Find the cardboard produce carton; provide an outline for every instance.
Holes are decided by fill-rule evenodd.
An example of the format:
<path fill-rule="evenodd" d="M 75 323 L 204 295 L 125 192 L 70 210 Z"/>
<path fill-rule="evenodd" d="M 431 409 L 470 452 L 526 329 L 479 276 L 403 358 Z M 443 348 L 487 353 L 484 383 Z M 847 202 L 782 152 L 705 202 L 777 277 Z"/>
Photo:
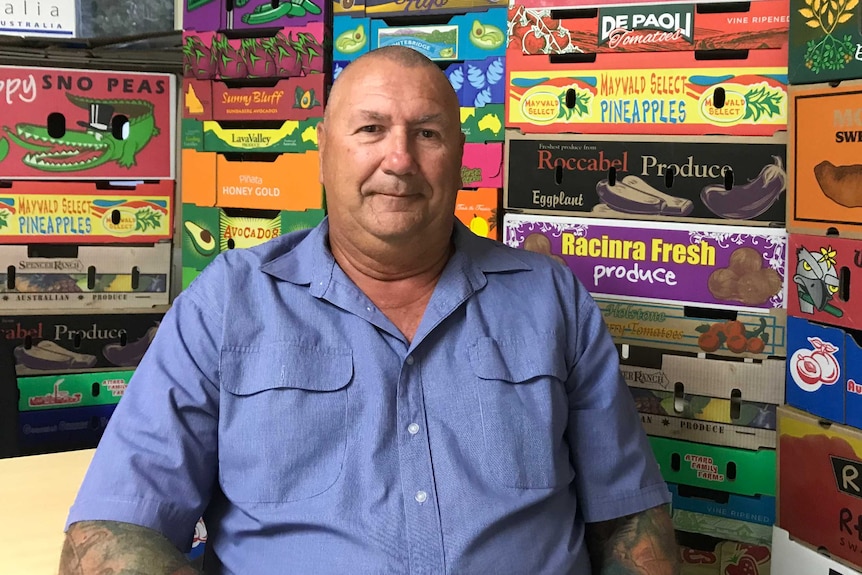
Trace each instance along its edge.
<path fill-rule="evenodd" d="M 787 226 L 790 231 L 823 234 L 834 230 L 845 236 L 862 238 L 862 82 L 848 82 L 836 87 L 825 85 L 792 87 L 790 91 L 790 132 L 788 156 L 791 160 Z"/>
<path fill-rule="evenodd" d="M 187 287 L 196 276 L 220 253 L 233 249 L 249 248 L 294 231 L 313 227 L 320 223 L 325 215 L 324 210 L 287 211 L 236 209 L 196 206 L 192 204 L 183 204 L 182 258 L 183 290 Z"/>
<path fill-rule="evenodd" d="M 508 50 L 516 53 L 531 54 L 574 54 L 616 52 L 650 52 L 728 49 L 741 50 L 778 49 L 788 44 L 789 0 L 765 0 L 738 5 L 674 4 L 663 3 L 644 5 L 636 3 L 622 6 L 602 7 L 597 10 L 572 10 L 567 12 L 548 8 L 526 8 L 533 3 L 529 0 L 519 0 L 509 6 Z"/>
<path fill-rule="evenodd" d="M 695 443 L 659 437 L 648 437 L 659 464 L 663 476 L 667 482 L 706 488 L 749 496 L 765 495 L 772 496 L 776 495 L 776 451 L 772 449 L 763 449 L 754 451 Z"/>
<path fill-rule="evenodd" d="M 762 495 L 748 496 L 724 492 L 702 487 L 696 487 L 667 483 L 672 496 L 671 506 L 673 510 L 694 512 L 700 514 L 719 517 L 741 521 L 750 524 L 771 526 L 775 523 L 776 500 L 774 496 Z"/>
<path fill-rule="evenodd" d="M 549 56 L 521 55 L 509 50 L 506 63 L 509 91 L 506 114 L 506 127 L 518 128 L 525 133 L 629 134 L 770 136 L 787 128 L 787 49 L 749 51 L 744 59 L 698 60 L 693 52 L 668 52 L 658 57 L 651 53 L 599 54 L 592 61 L 553 63 Z"/>
<path fill-rule="evenodd" d="M 651 435 L 747 449 L 776 448 L 776 406 L 784 401 L 785 360 L 765 360 L 761 363 L 688 357 L 666 354 L 651 348 L 629 349 L 628 357 L 622 357 L 621 370 L 634 399 L 646 432 Z M 730 337 L 735 338 L 745 330 L 743 324 L 737 322 L 727 328 L 735 330 Z"/>
<path fill-rule="evenodd" d="M 102 405 L 114 405 L 118 403 L 130 381 L 134 371 L 109 371 L 101 372 L 29 377 L 18 377 L 19 402 L 18 407 L 19 412 Z"/>
<path fill-rule="evenodd" d="M 183 117 L 189 119 L 237 122 L 266 120 L 273 121 L 306 121 L 310 119 L 323 117 L 324 100 L 329 86 L 326 74 L 315 73 L 305 76 L 277 79 L 258 79 L 253 87 L 244 81 L 241 86 L 230 80 L 199 80 L 187 78 L 183 80 Z"/>
<path fill-rule="evenodd" d="M 199 152 L 188 149 L 182 149 L 182 201 L 204 207 L 241 208 L 298 211 L 323 208 L 322 188 L 318 180 L 318 152 L 269 154 L 265 153 L 229 153 Z"/>
<path fill-rule="evenodd" d="M 19 444 L 24 454 L 39 453 L 77 449 L 96 448 L 117 405 L 112 404 L 86 407 L 74 407 L 62 409 L 23 412 L 18 414 L 19 432 Z"/>
<path fill-rule="evenodd" d="M 503 143 L 489 143 L 485 144 L 467 143 L 464 148 L 461 173 L 462 177 L 462 183 L 465 188 L 503 188 Z"/>
<path fill-rule="evenodd" d="M 289 120 L 277 122 L 244 121 L 237 126 L 231 122 L 224 123 L 210 120 L 204 121 L 186 119 L 182 120 L 182 147 L 202 152 L 253 152 L 276 153 L 303 153 L 308 151 L 317 150 L 317 125 L 323 118 L 315 118 L 303 121 Z"/>
<path fill-rule="evenodd" d="M 772 532 L 771 525 L 767 525 L 746 522 L 741 520 L 678 509 L 673 509 L 671 514 L 675 530 L 703 535 L 743 543 L 768 546 L 771 544 Z"/>
<path fill-rule="evenodd" d="M 792 537 L 822 550 L 834 558 L 855 566 L 856 570 L 862 568 L 862 530 L 858 529 L 862 515 L 862 487 L 858 479 L 862 470 L 862 430 L 836 424 L 828 425 L 815 416 L 783 405 L 779 410 L 778 485 L 778 526 L 790 533 Z"/>
<path fill-rule="evenodd" d="M 422 24 L 422 18 L 408 25 L 401 24 L 391 25 L 383 18 L 371 18 L 371 50 L 392 45 L 409 47 L 436 61 L 484 60 L 494 56 L 505 57 L 506 41 L 507 10 L 501 7 L 489 9 L 485 11 L 452 16 L 443 24 Z"/>
<path fill-rule="evenodd" d="M 0 246 L 0 261 L 13 263 L 7 269 L 0 268 L 0 311 L 15 312 L 30 309 L 139 309 L 168 304 L 171 269 L 171 243 L 159 243 L 148 246 L 104 246 L 8 245 Z"/>
<path fill-rule="evenodd" d="M 785 170 L 786 136 L 758 139 L 723 136 L 628 136 L 523 135 L 510 129 L 506 141 L 507 175 L 505 189 L 505 208 L 533 213 L 661 221 L 679 221 L 783 227 L 786 211 L 787 174 Z"/>
<path fill-rule="evenodd" d="M 568 266 L 591 293 L 633 300 L 701 306 L 730 310 L 766 310 L 785 307 L 784 267 L 785 263 L 786 235 L 784 231 L 764 228 L 716 226 L 655 222 L 537 216 L 507 213 L 504 218 L 504 244 L 542 253 Z"/>
<path fill-rule="evenodd" d="M 500 189 L 484 187 L 476 189 L 460 189 L 457 195 L 456 200 L 455 216 L 475 233 L 480 236 L 498 240 L 500 231 L 498 223 Z"/>
<path fill-rule="evenodd" d="M 505 138 L 505 132 L 503 128 L 504 114 L 504 105 L 489 104 L 482 107 L 460 107 L 461 128 L 466 138 L 467 143 L 503 142 Z"/>
<path fill-rule="evenodd" d="M 174 158 L 176 123 L 175 77 L 170 74 L 0 66 L 0 159 L 0 179 L 71 180 L 126 180 L 175 179 Z"/>
<path fill-rule="evenodd" d="M 214 31 L 225 29 L 281 28 L 288 26 L 301 26 L 314 23 L 327 24 L 331 22 L 333 3 L 328 0 L 303 0 L 294 2 L 288 1 L 254 0 L 243 2 L 236 2 L 224 0 L 185 0 L 183 8 L 183 30 Z"/>
<path fill-rule="evenodd" d="M 758 359 L 786 356 L 785 335 L 787 322 L 786 311 L 777 307 L 767 310 L 716 310 L 710 307 L 648 302 L 597 295 L 593 295 L 616 344 L 631 346 L 641 346 L 683 352 Z M 743 327 L 744 345 L 742 338 L 728 338 L 729 325 L 738 321 Z M 747 345 L 749 340 L 756 340 L 752 346 Z M 738 326 L 731 331 L 738 334 Z"/>
<path fill-rule="evenodd" d="M 789 55 L 789 79 L 792 84 L 802 84 L 862 78 L 862 14 L 858 0 L 838 0 L 834 2 L 824 2 L 820 0 L 791 0 L 790 4 Z"/>
<path fill-rule="evenodd" d="M 862 329 L 862 311 L 856 303 L 858 298 L 855 293 L 862 293 L 862 240 L 796 234 L 790 234 L 788 244 L 788 315 L 852 329 Z"/>
<path fill-rule="evenodd" d="M 775 573 L 794 575 L 860 575 L 860 571 L 846 565 L 820 552 L 816 548 L 791 538 L 789 532 L 774 525 L 773 530 L 772 548 L 774 553 L 773 566 Z"/>
<path fill-rule="evenodd" d="M 183 31 L 183 74 L 185 78 L 208 79 L 282 78 L 329 72 L 329 52 L 325 50 L 326 28 L 321 22 L 300 26 L 293 26 L 280 29 L 262 28 L 257 37 L 249 37 L 228 31 L 213 32 L 209 31 Z"/>
<path fill-rule="evenodd" d="M 357 0 L 350 10 L 350 14 L 360 14 L 359 3 L 363 6 L 365 15 L 372 17 L 395 16 L 409 17 L 424 16 L 436 16 L 448 14 L 479 13 L 504 6 L 499 0 Z M 342 5 L 354 3 L 350 0 L 340 0 Z"/>
<path fill-rule="evenodd" d="M 40 182 L 23 180 L 10 182 L 9 187 L 0 187 L 0 244 L 65 243 L 85 244 L 102 243 L 147 243 L 171 240 L 173 233 L 173 215 L 174 181 L 134 182 L 131 186 L 119 186 L 103 182 Z"/>
<path fill-rule="evenodd" d="M 788 321 L 788 354 L 786 384 L 786 398 L 787 404 L 834 422 L 862 428 L 862 347 L 857 340 L 860 334 L 836 327 L 815 323 L 802 318 L 790 317 Z"/>
<path fill-rule="evenodd" d="M 143 313 L 107 313 L 95 310 L 64 310 L 60 313 L 53 315 L 41 313 L 32 315 L 4 314 L 0 319 L 0 338 L 9 343 L 8 352 L 0 351 L 0 366 L 12 366 L 19 377 L 41 376 L 49 374 L 90 373 L 97 369 L 106 370 L 128 369 L 137 366 L 153 339 L 166 310 L 150 311 Z"/>

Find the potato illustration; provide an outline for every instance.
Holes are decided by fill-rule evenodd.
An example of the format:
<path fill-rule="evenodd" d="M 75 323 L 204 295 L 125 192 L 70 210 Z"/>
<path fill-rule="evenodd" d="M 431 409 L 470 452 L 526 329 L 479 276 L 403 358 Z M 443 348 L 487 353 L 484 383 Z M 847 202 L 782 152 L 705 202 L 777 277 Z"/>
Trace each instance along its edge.
<path fill-rule="evenodd" d="M 728 268 L 741 277 L 751 272 L 755 272 L 761 269 L 763 265 L 763 259 L 760 253 L 755 249 L 746 247 L 737 249 L 730 255 Z"/>
<path fill-rule="evenodd" d="M 760 253 L 752 248 L 738 248 L 731 255 L 727 267 L 714 270 L 708 280 L 708 288 L 710 292 L 716 299 L 740 302 L 745 305 L 754 306 L 761 305 L 780 292 L 783 286 L 783 280 L 776 270 L 763 267 L 764 262 Z"/>
<path fill-rule="evenodd" d="M 708 288 L 710 292 L 716 299 L 729 300 L 733 300 L 736 290 L 736 285 L 739 279 L 738 275 L 728 268 L 722 268 L 714 271 L 710 275 L 708 279 Z"/>
<path fill-rule="evenodd" d="M 550 240 L 544 235 L 538 233 L 534 233 L 527 236 L 524 242 L 523 249 L 534 252 L 549 255 L 551 252 Z"/>

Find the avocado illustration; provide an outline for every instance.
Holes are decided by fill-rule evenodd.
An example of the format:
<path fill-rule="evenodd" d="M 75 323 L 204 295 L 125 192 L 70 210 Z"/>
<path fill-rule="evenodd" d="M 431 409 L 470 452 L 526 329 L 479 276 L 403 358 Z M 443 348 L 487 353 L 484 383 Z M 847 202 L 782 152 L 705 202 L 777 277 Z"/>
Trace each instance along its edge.
<path fill-rule="evenodd" d="M 356 29 L 346 31 L 339 35 L 335 42 L 335 46 L 337 50 L 345 54 L 350 54 L 360 51 L 366 44 L 365 27 L 361 23 Z"/>
<path fill-rule="evenodd" d="M 441 58 L 449 58 L 453 57 L 455 53 L 454 48 L 450 47 L 446 47 L 448 48 L 441 49 L 439 54 Z"/>
<path fill-rule="evenodd" d="M 478 48 L 485 50 L 494 50 L 501 47 L 506 39 L 506 35 L 500 29 L 495 26 L 482 24 L 479 20 L 474 20 L 469 37 L 472 44 Z"/>
<path fill-rule="evenodd" d="M 297 87 L 295 93 L 295 100 L 293 108 L 306 109 L 312 108 L 316 106 L 320 106 L 320 102 L 316 98 L 314 89 L 305 90 L 301 87 Z"/>
<path fill-rule="evenodd" d="M 184 228 L 190 239 L 193 247 L 201 256 L 210 256 L 216 253 L 217 249 L 217 245 L 213 236 L 209 231 L 190 221 L 184 221 Z"/>

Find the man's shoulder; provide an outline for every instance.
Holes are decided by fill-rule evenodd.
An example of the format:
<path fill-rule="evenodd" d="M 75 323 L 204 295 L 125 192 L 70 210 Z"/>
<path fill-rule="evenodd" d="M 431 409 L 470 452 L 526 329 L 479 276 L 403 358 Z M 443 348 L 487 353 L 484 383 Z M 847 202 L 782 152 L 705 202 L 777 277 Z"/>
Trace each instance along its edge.
<path fill-rule="evenodd" d="M 299 230 L 274 238 L 262 244 L 248 248 L 228 250 L 219 255 L 217 260 L 221 260 L 221 264 L 232 272 L 243 270 L 248 272 L 257 271 L 262 265 L 296 251 L 296 249 L 314 228 Z"/>

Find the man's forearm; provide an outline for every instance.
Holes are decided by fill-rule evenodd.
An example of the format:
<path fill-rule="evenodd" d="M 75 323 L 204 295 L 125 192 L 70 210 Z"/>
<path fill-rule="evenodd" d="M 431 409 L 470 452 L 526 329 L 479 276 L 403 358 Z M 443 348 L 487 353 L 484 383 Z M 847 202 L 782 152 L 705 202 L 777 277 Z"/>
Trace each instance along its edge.
<path fill-rule="evenodd" d="M 67 532 L 60 563 L 59 575 L 72 575 L 109 574 L 116 575 L 197 575 L 198 571 L 191 567 L 183 554 L 167 539 L 155 530 L 127 523 L 108 521 L 83 521 L 70 526 Z"/>
<path fill-rule="evenodd" d="M 671 519 L 666 507 L 657 507 L 636 514 L 609 521 L 587 525 L 587 542 L 593 566 L 593 575 L 679 575 L 679 554 Z"/>

